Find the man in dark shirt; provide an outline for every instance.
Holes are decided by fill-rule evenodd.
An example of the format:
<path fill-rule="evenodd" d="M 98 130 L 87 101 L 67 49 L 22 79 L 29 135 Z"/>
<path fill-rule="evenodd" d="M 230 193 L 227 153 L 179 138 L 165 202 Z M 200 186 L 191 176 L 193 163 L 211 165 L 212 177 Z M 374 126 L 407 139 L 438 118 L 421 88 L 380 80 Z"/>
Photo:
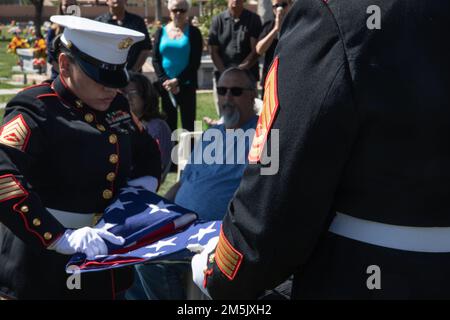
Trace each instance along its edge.
<path fill-rule="evenodd" d="M 144 41 L 136 43 L 130 48 L 127 60 L 127 70 L 140 71 L 147 58 L 149 57 L 152 47 L 149 35 L 144 20 L 140 17 L 125 10 L 125 7 L 127 0 L 107 0 L 107 4 L 109 8 L 108 12 L 102 15 L 98 16 L 95 20 L 124 27 L 138 31 L 145 35 Z"/>
<path fill-rule="evenodd" d="M 243 4 L 245 0 L 228 0 L 228 9 L 217 16 L 213 19 L 209 35 L 209 43 L 212 59 L 217 70 L 221 73 L 227 68 L 233 65 L 243 69 L 249 69 L 258 80 L 259 78 L 258 73 L 257 56 L 255 46 L 261 30 L 261 21 L 258 15 L 244 8 Z"/>

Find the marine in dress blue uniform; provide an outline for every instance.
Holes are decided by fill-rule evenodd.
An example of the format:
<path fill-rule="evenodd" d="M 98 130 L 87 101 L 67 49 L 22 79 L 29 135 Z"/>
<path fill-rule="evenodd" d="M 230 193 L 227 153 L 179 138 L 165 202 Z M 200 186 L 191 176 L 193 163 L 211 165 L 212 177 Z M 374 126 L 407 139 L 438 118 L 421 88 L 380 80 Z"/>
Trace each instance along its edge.
<path fill-rule="evenodd" d="M 129 184 L 155 189 L 151 185 L 160 178 L 160 154 L 156 142 L 144 132 L 131 113 L 127 99 L 118 92 L 104 112 L 84 102 L 73 93 L 61 74 L 55 81 L 24 89 L 7 104 L 0 135 L 0 296 L 21 299 L 57 299 L 84 298 L 111 299 L 120 291 L 126 289 L 132 282 L 132 275 L 128 269 L 117 271 L 93 273 L 81 276 L 81 290 L 68 290 L 66 282 L 65 266 L 73 250 L 87 253 L 100 253 L 96 246 L 102 244 L 101 236 L 92 227 L 121 188 Z M 123 88 L 128 83 L 128 74 L 125 67 L 128 50 L 133 43 L 143 39 L 143 35 L 135 31 L 73 16 L 53 16 L 52 21 L 66 27 L 61 39 L 61 51 L 69 56 L 86 75 L 100 85 L 110 88 Z M 95 236 L 97 242 L 93 244 L 84 236 L 88 233 Z"/>

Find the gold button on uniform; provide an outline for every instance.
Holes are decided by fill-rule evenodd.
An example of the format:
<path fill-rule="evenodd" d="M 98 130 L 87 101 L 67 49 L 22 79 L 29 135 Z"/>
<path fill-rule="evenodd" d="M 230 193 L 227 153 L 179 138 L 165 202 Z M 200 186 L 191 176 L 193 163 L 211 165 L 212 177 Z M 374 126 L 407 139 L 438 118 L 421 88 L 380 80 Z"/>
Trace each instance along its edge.
<path fill-rule="evenodd" d="M 117 135 L 115 134 L 111 134 L 109 137 L 109 142 L 112 144 L 116 144 L 118 139 L 117 140 Z"/>
<path fill-rule="evenodd" d="M 45 234 L 44 232 L 44 239 L 48 241 L 49 240 L 51 240 L 53 236 L 50 232 L 46 232 Z"/>
<path fill-rule="evenodd" d="M 98 130 L 102 131 L 102 132 L 106 131 L 106 129 L 103 125 L 99 124 L 96 125 L 98 126 L 96 126 Z"/>
<path fill-rule="evenodd" d="M 112 182 L 115 180 L 116 176 L 117 175 L 113 172 L 111 172 L 107 174 L 106 179 L 107 181 Z"/>
<path fill-rule="evenodd" d="M 107 200 L 111 199 L 113 195 L 113 192 L 111 190 L 107 189 L 106 188 L 103 192 L 103 198 Z"/>
<path fill-rule="evenodd" d="M 94 116 L 90 113 L 87 113 L 84 117 L 85 121 L 89 123 L 90 123 L 94 120 Z"/>
<path fill-rule="evenodd" d="M 23 205 L 20 209 L 21 212 L 24 213 L 28 213 L 29 211 L 29 207 L 25 205 Z"/>
<path fill-rule="evenodd" d="M 33 219 L 33 225 L 36 226 L 40 226 L 41 224 L 41 220 L 37 218 Z"/>
<path fill-rule="evenodd" d="M 111 154 L 109 157 L 109 162 L 113 164 L 116 164 L 117 163 L 119 159 L 117 154 Z"/>
<path fill-rule="evenodd" d="M 210 255 L 209 258 L 209 263 L 213 263 L 214 261 L 215 254 L 214 253 Z"/>

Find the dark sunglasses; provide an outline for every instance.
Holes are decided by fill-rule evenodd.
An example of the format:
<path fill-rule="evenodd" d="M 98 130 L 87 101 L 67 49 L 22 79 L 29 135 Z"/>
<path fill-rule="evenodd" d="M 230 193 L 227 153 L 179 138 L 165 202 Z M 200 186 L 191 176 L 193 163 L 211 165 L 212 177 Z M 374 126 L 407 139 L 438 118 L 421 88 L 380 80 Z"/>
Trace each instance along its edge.
<path fill-rule="evenodd" d="M 253 90 L 248 88 L 234 87 L 229 88 L 225 87 L 217 87 L 217 93 L 222 96 L 224 96 L 227 94 L 228 90 L 231 92 L 232 96 L 238 97 L 236 96 L 241 96 L 244 90 Z"/>
<path fill-rule="evenodd" d="M 280 7 L 284 8 L 288 6 L 288 3 L 284 2 L 281 3 L 277 4 L 276 4 L 272 6 L 275 10 L 276 8 Z"/>
<path fill-rule="evenodd" d="M 176 13 L 185 13 L 188 11 L 185 9 L 172 9 L 171 12 Z"/>

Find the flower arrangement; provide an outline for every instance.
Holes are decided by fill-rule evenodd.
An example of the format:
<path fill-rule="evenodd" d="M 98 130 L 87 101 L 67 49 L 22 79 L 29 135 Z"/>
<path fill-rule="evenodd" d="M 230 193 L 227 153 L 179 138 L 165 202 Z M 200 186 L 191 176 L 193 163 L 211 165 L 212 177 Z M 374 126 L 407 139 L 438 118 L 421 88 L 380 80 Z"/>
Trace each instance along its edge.
<path fill-rule="evenodd" d="M 38 38 L 35 42 L 33 47 L 35 51 L 35 57 L 38 58 L 44 58 L 45 61 L 45 59 L 47 54 L 46 53 L 47 48 L 46 43 L 46 41 L 42 38 Z"/>
<path fill-rule="evenodd" d="M 39 57 L 41 58 L 34 58 L 32 64 L 33 64 L 33 68 L 38 70 L 40 74 L 44 73 L 46 70 L 47 62 L 45 58 Z"/>
<path fill-rule="evenodd" d="M 11 53 L 16 54 L 16 49 L 23 48 L 29 48 L 30 46 L 26 39 L 22 38 L 17 34 L 12 38 L 12 39 L 7 48 L 7 52 Z"/>
<path fill-rule="evenodd" d="M 45 72 L 47 63 L 46 58 L 47 60 L 47 50 L 46 41 L 41 37 L 35 40 L 33 48 L 34 50 L 33 68 L 39 70 L 39 74 Z"/>

